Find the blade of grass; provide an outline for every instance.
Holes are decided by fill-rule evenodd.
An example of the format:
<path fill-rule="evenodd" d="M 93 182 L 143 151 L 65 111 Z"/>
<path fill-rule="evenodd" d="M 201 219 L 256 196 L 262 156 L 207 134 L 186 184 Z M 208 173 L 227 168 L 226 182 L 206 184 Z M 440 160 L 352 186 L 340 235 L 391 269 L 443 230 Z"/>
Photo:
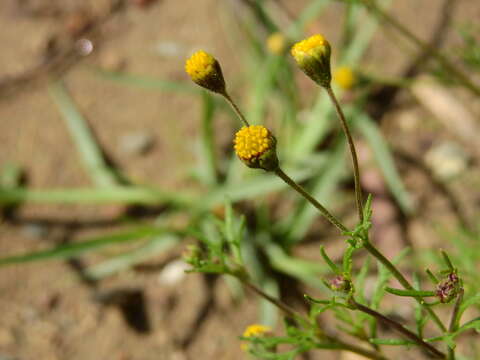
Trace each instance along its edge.
<path fill-rule="evenodd" d="M 62 82 L 58 81 L 49 85 L 49 90 L 50 94 L 58 107 L 68 128 L 70 134 L 77 148 L 84 166 L 88 174 L 96 185 L 102 187 L 111 186 L 119 184 L 120 180 L 116 173 L 108 166 L 104 158 L 102 151 L 98 145 L 86 121 L 80 113 Z"/>
<path fill-rule="evenodd" d="M 156 236 L 139 248 L 120 255 L 108 260 L 87 268 L 86 271 L 86 275 L 93 279 L 101 279 L 110 276 L 127 269 L 150 258 L 165 252 L 177 245 L 179 241 L 178 237 L 170 234 L 166 234 L 164 235 Z"/>
<path fill-rule="evenodd" d="M 295 38 L 301 37 L 303 34 L 303 29 L 311 22 L 317 17 L 319 16 L 329 3 L 329 0 L 317 0 L 313 1 L 310 1 L 306 7 L 302 11 L 297 18 L 297 20 L 287 28 L 286 33 L 289 36 Z"/>
<path fill-rule="evenodd" d="M 127 242 L 140 240 L 165 233 L 165 229 L 150 227 L 143 227 L 125 232 L 104 236 L 98 237 L 80 242 L 60 246 L 50 249 L 41 251 L 37 251 L 24 254 L 11 256 L 0 258 L 0 266 L 12 265 L 15 264 L 49 260 L 70 258 L 88 252 L 98 250 L 106 246 Z"/>
<path fill-rule="evenodd" d="M 122 85 L 162 91 L 196 95 L 197 94 L 202 94 L 204 90 L 190 82 L 182 82 L 170 81 L 137 75 L 118 72 L 113 72 L 93 67 L 89 67 L 92 73 L 103 79 Z"/>
<path fill-rule="evenodd" d="M 141 187 L 116 186 L 102 189 L 83 188 L 40 190 L 20 188 L 12 189 L 0 189 L 0 205 L 9 205 L 21 203 L 70 204 L 170 204 L 178 206 L 191 206 L 196 197 L 182 193 L 169 192 L 153 188 Z"/>
<path fill-rule="evenodd" d="M 326 291 L 326 287 L 320 278 L 320 276 L 325 274 L 329 271 L 327 266 L 292 257 L 286 254 L 282 247 L 273 243 L 267 243 L 264 248 L 271 265 L 276 270 L 305 282 L 307 284 Z"/>
<path fill-rule="evenodd" d="M 403 211 L 407 214 L 413 213 L 413 204 L 410 196 L 405 187 L 397 169 L 392 155 L 388 145 L 375 122 L 366 114 L 362 112 L 357 115 L 354 122 L 356 129 L 361 132 L 371 147 L 378 165 L 384 176 L 386 182 L 392 194 L 397 201 Z"/>
<path fill-rule="evenodd" d="M 247 117 L 252 124 L 258 124 L 262 123 L 265 116 L 266 105 L 273 89 L 273 86 L 275 82 L 276 76 L 280 69 L 283 62 L 281 56 L 270 55 L 260 64 L 252 77 L 253 83 L 250 99 L 250 105 L 247 113 Z"/>
<path fill-rule="evenodd" d="M 217 162 L 215 152 L 215 145 L 214 140 L 215 136 L 214 131 L 213 122 L 216 106 L 212 95 L 206 92 L 202 93 L 202 105 L 201 128 L 200 144 L 201 148 L 200 155 L 198 160 L 200 164 L 200 173 L 202 177 L 207 185 L 213 185 L 217 183 Z"/>

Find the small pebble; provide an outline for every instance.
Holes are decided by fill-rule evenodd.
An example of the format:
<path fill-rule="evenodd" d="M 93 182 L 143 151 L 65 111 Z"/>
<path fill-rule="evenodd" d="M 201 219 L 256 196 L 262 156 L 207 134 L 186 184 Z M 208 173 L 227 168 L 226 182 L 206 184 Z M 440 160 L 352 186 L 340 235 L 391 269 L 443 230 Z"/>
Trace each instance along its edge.
<path fill-rule="evenodd" d="M 158 55 L 166 57 L 183 57 L 188 53 L 187 48 L 176 42 L 166 41 L 162 42 L 160 42 L 156 44 L 154 50 Z"/>
<path fill-rule="evenodd" d="M 435 176 L 442 180 L 450 180 L 458 176 L 467 169 L 469 159 L 467 154 L 462 147 L 452 142 L 444 142 L 434 146 L 425 154 L 425 161 L 428 167 L 431 169 Z"/>
<path fill-rule="evenodd" d="M 155 140 L 154 135 L 144 132 L 136 132 L 127 134 L 120 137 L 118 145 L 119 151 L 125 155 L 142 155 L 147 153 L 153 147 Z"/>
<path fill-rule="evenodd" d="M 38 238 L 36 239 L 45 238 L 48 234 L 48 229 L 46 226 L 39 224 L 33 223 L 29 223 L 22 226 L 22 233 L 26 236 L 30 238 Z"/>
<path fill-rule="evenodd" d="M 81 56 L 87 56 L 94 50 L 94 46 L 92 42 L 89 39 L 83 38 L 76 41 L 75 46 L 78 52 Z"/>
<path fill-rule="evenodd" d="M 184 261 L 180 260 L 174 260 L 166 265 L 160 273 L 158 277 L 158 282 L 163 285 L 174 285 L 180 282 L 184 278 L 186 274 L 185 272 L 189 267 Z"/>

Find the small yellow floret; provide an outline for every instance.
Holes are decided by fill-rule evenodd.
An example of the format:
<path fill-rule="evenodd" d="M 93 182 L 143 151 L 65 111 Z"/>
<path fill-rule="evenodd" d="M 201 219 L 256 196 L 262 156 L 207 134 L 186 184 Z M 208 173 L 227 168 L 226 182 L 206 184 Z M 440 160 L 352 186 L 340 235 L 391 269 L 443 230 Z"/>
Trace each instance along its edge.
<path fill-rule="evenodd" d="M 267 44 L 267 48 L 270 52 L 271 53 L 276 55 L 280 55 L 284 52 L 286 45 L 287 41 L 285 37 L 282 33 L 278 32 L 275 32 L 268 37 L 266 42 Z"/>
<path fill-rule="evenodd" d="M 268 326 L 263 325 L 259 324 L 253 324 L 249 326 L 248 326 L 244 332 L 242 337 L 259 337 L 267 333 L 272 331 L 272 329 Z"/>
<path fill-rule="evenodd" d="M 341 66 L 336 69 L 333 75 L 333 79 L 337 85 L 346 90 L 350 89 L 356 84 L 357 80 L 357 78 L 354 71 L 350 67 L 346 66 Z"/>
<path fill-rule="evenodd" d="M 262 154 L 270 148 L 272 144 L 272 140 L 269 135 L 269 131 L 263 126 L 259 125 L 243 126 L 236 134 L 234 141 L 234 148 L 237 155 L 242 159 L 249 160 Z"/>
<path fill-rule="evenodd" d="M 329 46 L 328 42 L 321 34 L 316 34 L 306 39 L 296 43 L 291 50 L 292 55 L 296 58 L 304 54 L 312 55 L 312 52 L 320 47 Z"/>
<path fill-rule="evenodd" d="M 197 82 L 203 80 L 214 73 L 215 69 L 214 65 L 216 61 L 214 57 L 202 50 L 201 50 L 194 53 L 186 62 L 185 66 L 185 70 L 192 79 L 193 81 Z"/>

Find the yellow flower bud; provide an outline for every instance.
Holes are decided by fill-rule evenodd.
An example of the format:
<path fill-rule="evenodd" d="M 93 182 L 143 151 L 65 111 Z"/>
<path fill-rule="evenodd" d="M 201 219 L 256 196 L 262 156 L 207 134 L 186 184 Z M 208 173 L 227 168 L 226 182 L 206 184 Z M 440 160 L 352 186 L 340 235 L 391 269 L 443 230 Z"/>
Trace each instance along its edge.
<path fill-rule="evenodd" d="M 285 48 L 287 44 L 287 40 L 283 34 L 279 32 L 275 32 L 270 35 L 266 40 L 267 48 L 269 52 L 276 55 L 280 55 L 284 53 Z"/>
<path fill-rule="evenodd" d="M 272 333 L 272 329 L 268 326 L 263 325 L 259 324 L 252 324 L 247 327 L 242 336 L 246 338 L 255 337 L 262 337 L 267 336 Z M 240 348 L 244 351 L 248 351 L 250 347 L 247 343 L 242 343 Z"/>
<path fill-rule="evenodd" d="M 291 49 L 291 53 L 301 70 L 314 81 L 318 84 L 324 87 L 330 87 L 331 78 L 330 63 L 331 47 L 327 40 L 321 35 L 317 34 L 310 37 L 295 44 Z"/>
<path fill-rule="evenodd" d="M 333 77 L 334 82 L 344 90 L 348 90 L 352 88 L 356 85 L 357 81 L 357 77 L 355 73 L 352 69 L 351 67 L 346 66 L 342 66 L 337 68 L 334 72 Z"/>
<path fill-rule="evenodd" d="M 216 92 L 221 94 L 225 94 L 225 83 L 221 69 L 221 68 L 217 60 L 211 55 L 202 50 L 196 52 L 186 61 L 185 70 L 192 80 L 197 84 L 211 91 Z"/>
<path fill-rule="evenodd" d="M 243 334 L 243 337 L 257 337 L 265 335 L 267 333 L 272 331 L 272 329 L 268 326 L 263 325 L 259 324 L 252 324 L 247 327 Z"/>
<path fill-rule="evenodd" d="M 267 171 L 272 171 L 278 169 L 278 159 L 276 153 L 276 140 L 269 130 L 263 126 L 259 125 L 243 126 L 236 134 L 234 141 L 234 148 L 237 155 L 248 167 L 255 168 L 261 168 Z"/>

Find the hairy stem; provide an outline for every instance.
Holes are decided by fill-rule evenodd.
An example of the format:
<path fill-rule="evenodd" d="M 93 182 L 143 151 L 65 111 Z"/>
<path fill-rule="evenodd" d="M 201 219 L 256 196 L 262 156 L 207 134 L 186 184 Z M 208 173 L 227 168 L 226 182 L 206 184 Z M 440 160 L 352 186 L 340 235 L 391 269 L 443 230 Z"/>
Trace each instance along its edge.
<path fill-rule="evenodd" d="M 286 174 L 285 174 L 281 168 L 277 168 L 274 173 L 295 190 L 307 200 L 316 208 L 317 208 L 324 217 L 340 230 L 343 232 L 348 232 L 349 230 L 342 223 L 314 198 L 302 187 L 293 180 Z"/>
<path fill-rule="evenodd" d="M 354 175 L 355 194 L 356 198 L 356 204 L 359 217 L 361 223 L 363 223 L 363 208 L 362 191 L 360 183 L 360 174 L 357 155 L 354 143 L 345 116 L 331 87 L 327 87 L 326 90 L 334 106 L 344 132 L 347 138 L 352 160 Z"/>
<path fill-rule="evenodd" d="M 357 302 L 353 298 L 348 301 L 356 308 L 356 309 L 363 312 L 392 327 L 409 339 L 413 341 L 418 345 L 422 347 L 427 350 L 438 358 L 445 359 L 446 355 L 441 352 L 434 347 L 430 344 L 426 342 L 418 336 L 396 321 L 392 319 L 387 317 L 380 313 L 368 307 Z"/>

